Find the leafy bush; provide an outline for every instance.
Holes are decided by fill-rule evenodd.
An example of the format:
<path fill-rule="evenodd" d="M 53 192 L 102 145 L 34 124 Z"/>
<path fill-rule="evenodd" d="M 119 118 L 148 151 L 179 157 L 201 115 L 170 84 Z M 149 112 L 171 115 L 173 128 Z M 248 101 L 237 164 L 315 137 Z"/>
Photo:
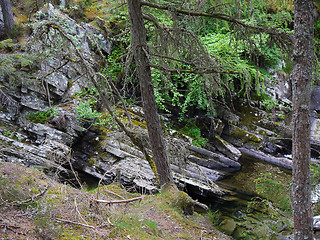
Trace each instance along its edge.
<path fill-rule="evenodd" d="M 59 111 L 56 109 L 52 107 L 51 107 L 44 111 L 40 111 L 28 114 L 27 117 L 28 120 L 35 123 L 39 123 L 43 124 L 48 122 L 49 119 L 57 115 L 58 115 Z"/>
<path fill-rule="evenodd" d="M 210 219 L 212 222 L 214 226 L 218 226 L 222 220 L 221 221 L 221 217 L 222 213 L 218 210 L 215 211 L 209 210 L 207 214 Z"/>
<path fill-rule="evenodd" d="M 180 132 L 192 138 L 193 138 L 193 140 L 192 144 L 196 146 L 201 147 L 205 146 L 208 140 L 205 138 L 201 137 L 201 131 L 199 128 L 195 123 L 187 123 L 184 127 L 179 130 L 179 132 Z"/>
<path fill-rule="evenodd" d="M 116 126 L 113 119 L 109 114 L 105 113 L 101 113 L 94 109 L 94 104 L 92 101 L 88 100 L 89 101 L 80 101 L 78 105 L 75 108 L 78 118 L 77 119 L 81 121 L 83 125 L 87 124 L 91 124 L 94 126 L 107 126 L 110 128 L 115 128 Z"/>

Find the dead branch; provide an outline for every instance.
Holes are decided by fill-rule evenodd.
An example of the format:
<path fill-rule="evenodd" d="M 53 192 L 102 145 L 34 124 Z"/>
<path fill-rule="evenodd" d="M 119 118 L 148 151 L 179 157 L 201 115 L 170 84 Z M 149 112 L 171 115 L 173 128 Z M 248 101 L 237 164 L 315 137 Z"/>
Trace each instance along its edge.
<path fill-rule="evenodd" d="M 86 227 L 90 228 L 95 229 L 96 227 L 89 225 L 76 222 L 68 220 L 57 218 L 56 219 L 57 221 L 62 222 L 68 223 L 72 224 Z"/>
<path fill-rule="evenodd" d="M 99 191 L 101 183 L 106 175 L 106 174 L 110 173 L 113 169 L 115 169 L 113 166 L 110 170 L 109 168 L 109 171 L 106 171 L 99 181 L 98 184 L 96 197 L 98 200 L 99 196 Z M 124 198 L 119 195 L 121 199 L 122 197 L 122 199 Z"/>
<path fill-rule="evenodd" d="M 116 200 L 111 201 L 105 200 L 94 199 L 92 200 L 98 203 L 113 204 L 130 203 L 128 202 L 139 201 L 137 200 L 141 201 L 144 197 L 145 196 L 139 196 L 141 197 L 131 198 L 132 199 Z"/>
<path fill-rule="evenodd" d="M 159 65 L 149 64 L 149 66 L 153 68 L 170 72 L 175 73 L 186 73 L 203 74 L 210 74 L 214 73 L 229 74 L 240 74 L 238 73 L 240 72 L 231 70 L 229 71 L 220 71 L 216 69 L 212 68 L 204 68 L 192 70 L 193 69 L 181 69 L 171 68 L 167 68 L 161 65 Z"/>
<path fill-rule="evenodd" d="M 119 198 L 125 200 L 123 199 L 125 198 L 120 195 L 109 190 L 105 189 L 104 191 L 109 194 L 113 195 Z"/>
<path fill-rule="evenodd" d="M 201 12 L 197 12 L 183 9 L 179 9 L 175 8 L 174 11 L 178 13 L 190 16 L 199 16 L 213 18 L 222 20 L 236 24 L 251 30 L 256 33 L 262 33 L 260 32 L 266 33 L 270 35 L 276 36 L 280 36 L 284 39 L 290 43 L 294 42 L 293 41 L 293 35 L 279 30 L 275 28 L 265 28 L 249 25 L 240 20 L 226 14 L 220 13 L 212 13 L 212 14 Z M 173 6 L 167 6 L 153 3 L 144 1 L 140 1 L 141 5 L 143 5 L 154 8 L 165 10 L 171 10 Z"/>
<path fill-rule="evenodd" d="M 156 53 L 152 53 L 149 55 L 158 57 L 163 58 L 165 58 L 175 61 L 183 63 L 187 65 L 189 65 L 195 67 L 197 66 L 194 64 L 194 63 L 182 60 L 183 59 L 179 59 L 169 56 L 161 55 Z"/>
<path fill-rule="evenodd" d="M 193 204 L 200 207 L 206 211 L 210 210 L 209 209 L 209 207 L 205 204 L 201 203 L 196 200 L 193 200 Z"/>
<path fill-rule="evenodd" d="M 112 89 L 113 89 L 120 100 L 125 111 L 126 115 L 128 119 L 129 125 L 129 126 L 131 129 L 133 125 L 132 124 L 131 116 L 129 112 L 128 111 L 127 107 L 120 93 L 111 80 L 111 77 L 107 66 L 106 64 L 106 68 L 108 75 L 109 79 L 108 79 L 103 75 L 101 73 L 97 73 L 97 75 L 104 79 L 105 81 L 109 83 Z"/>
<path fill-rule="evenodd" d="M 78 175 L 75 171 L 71 162 L 70 151 L 67 156 L 67 160 L 69 164 L 71 170 L 74 175 L 76 180 L 77 180 L 78 183 L 82 190 L 83 188 L 83 187 L 79 178 L 78 179 Z"/>
<path fill-rule="evenodd" d="M 8 202 L 8 200 L 3 201 L 1 204 L 0 202 L 0 207 Z"/>
<path fill-rule="evenodd" d="M 19 226 L 10 225 L 10 226 L 6 224 L 2 223 L 4 224 L 0 224 L 0 227 L 5 229 L 3 231 L 5 234 L 6 230 L 7 229 L 15 233 L 18 233 L 14 230 L 20 228 Z"/>
<path fill-rule="evenodd" d="M 16 206 L 29 203 L 29 202 L 33 202 L 34 201 L 38 198 L 42 196 L 46 193 L 50 186 L 49 187 L 49 183 L 44 190 L 36 195 L 31 197 L 31 198 L 28 199 L 23 201 L 14 201 L 9 204 L 15 206 Z"/>
<path fill-rule="evenodd" d="M 129 127 L 132 128 L 132 125 L 131 116 L 128 111 L 127 108 L 127 107 L 120 93 L 113 83 L 111 77 L 108 66 L 107 61 L 99 46 L 94 38 L 93 37 L 93 41 L 90 37 L 90 40 L 94 42 L 97 47 L 100 56 L 103 60 L 105 65 L 105 68 L 107 72 L 108 78 L 107 78 L 103 75 L 101 73 L 97 73 L 97 75 L 104 79 L 111 87 L 115 92 L 116 94 L 119 98 L 122 104 L 129 122 Z"/>
<path fill-rule="evenodd" d="M 87 221 L 82 217 L 82 215 L 78 209 L 78 204 L 77 206 L 76 197 L 74 200 L 75 207 L 78 214 L 81 220 L 87 225 L 88 225 Z"/>

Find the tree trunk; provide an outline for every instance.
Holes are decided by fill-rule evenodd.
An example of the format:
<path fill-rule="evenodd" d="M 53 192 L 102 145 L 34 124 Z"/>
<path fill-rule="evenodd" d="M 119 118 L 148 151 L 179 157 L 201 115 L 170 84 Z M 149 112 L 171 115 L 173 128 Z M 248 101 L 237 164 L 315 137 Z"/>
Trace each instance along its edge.
<path fill-rule="evenodd" d="M 167 157 L 160 120 L 157 112 L 157 108 L 155 100 L 150 65 L 149 67 L 148 50 L 146 39 L 146 30 L 144 25 L 141 7 L 140 0 L 128 0 L 128 5 L 131 23 L 131 32 L 132 42 L 138 78 L 139 78 L 140 85 L 143 102 L 144 113 L 146 121 L 154 160 L 157 170 L 158 178 L 161 185 L 173 182 L 172 176 Z"/>
<path fill-rule="evenodd" d="M 314 21 L 312 12 L 313 8 L 313 0 L 295 0 L 294 27 L 294 44 L 293 61 L 294 65 L 292 75 L 293 99 L 293 123 L 294 127 L 293 134 L 293 171 L 292 175 L 293 189 L 293 199 L 294 231 L 294 239 L 313 239 L 312 221 L 311 196 L 310 169 L 310 104 L 312 81 L 313 60 L 314 48 L 313 50 Z"/>
<path fill-rule="evenodd" d="M 12 10 L 11 1 L 9 0 L 0 0 L 1 7 L 4 23 L 6 34 L 9 38 L 11 35 L 10 35 L 13 25 L 14 27 L 14 19 Z"/>

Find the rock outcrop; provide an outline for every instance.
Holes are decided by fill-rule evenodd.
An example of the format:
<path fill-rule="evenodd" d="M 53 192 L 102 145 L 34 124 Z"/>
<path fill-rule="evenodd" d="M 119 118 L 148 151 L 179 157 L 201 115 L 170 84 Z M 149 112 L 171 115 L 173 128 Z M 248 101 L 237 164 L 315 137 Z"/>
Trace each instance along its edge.
<path fill-rule="evenodd" d="M 76 92 L 86 87 L 90 87 L 90 79 L 74 49 L 78 49 L 92 69 L 98 70 L 100 55 L 110 53 L 112 43 L 104 38 L 104 34 L 95 27 L 87 24 L 77 22 L 48 4 L 36 16 L 35 25 L 36 27 L 27 47 L 19 53 L 0 57 L 8 62 L 7 69 L 1 69 L 0 83 L 3 87 L 0 91 L 0 102 L 2 109 L 0 113 L 0 121 L 3 126 L 0 131 L 1 161 L 20 162 L 30 166 L 37 166 L 50 173 L 70 177 L 74 175 L 74 170 L 108 184 L 114 181 L 118 181 L 125 186 L 130 187 L 146 192 L 154 192 L 160 190 L 155 177 L 144 156 L 125 134 L 119 130 L 86 126 L 78 119 L 76 108 L 82 100 L 74 96 Z M 288 159 L 274 157 L 288 150 L 281 140 L 291 138 L 291 127 L 269 120 L 272 116 L 255 107 L 255 103 L 245 102 L 234 112 L 224 106 L 217 106 L 218 118 L 214 120 L 217 124 L 212 134 L 213 138 L 208 148 L 202 148 L 191 145 L 191 138 L 173 130 L 167 130 L 165 137 L 166 144 L 174 179 L 179 187 L 196 189 L 202 196 L 220 196 L 226 193 L 215 183 L 228 175 L 241 169 L 240 159 L 244 153 L 259 159 L 273 164 L 290 169 L 291 165 Z M 142 108 L 136 107 L 129 110 L 134 122 L 135 132 L 143 141 L 147 150 L 151 153 L 144 121 Z M 45 122 L 35 122 L 30 120 L 30 113 L 42 113 L 54 108 L 58 113 L 48 117 Z M 45 45 L 53 42 L 53 47 L 44 58 L 43 49 Z M 60 34 L 67 34 L 72 41 L 67 40 Z M 101 46 L 101 51 L 96 50 L 97 45 Z M 56 28 L 50 28 L 51 22 Z M 246 113 L 240 110 L 245 107 Z"/>

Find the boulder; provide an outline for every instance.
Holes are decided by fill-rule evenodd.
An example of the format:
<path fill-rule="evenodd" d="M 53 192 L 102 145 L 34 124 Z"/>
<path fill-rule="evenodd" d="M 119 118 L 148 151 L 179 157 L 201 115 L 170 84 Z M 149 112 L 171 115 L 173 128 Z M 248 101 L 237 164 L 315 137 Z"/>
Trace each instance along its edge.
<path fill-rule="evenodd" d="M 272 121 L 265 119 L 261 119 L 261 120 L 257 122 L 257 125 L 261 127 L 270 131 L 274 132 L 283 138 L 292 138 L 292 129 L 288 126 L 284 125 L 284 124 Z"/>
<path fill-rule="evenodd" d="M 215 108 L 217 114 L 222 120 L 228 124 L 238 125 L 240 120 L 240 117 L 227 108 L 223 106 L 219 105 Z"/>
<path fill-rule="evenodd" d="M 228 235 L 232 235 L 232 234 L 235 230 L 237 226 L 236 222 L 231 219 L 226 219 L 222 221 L 219 225 L 219 230 L 220 230 Z"/>
<path fill-rule="evenodd" d="M 238 147 L 241 147 L 246 144 L 246 145 L 250 145 L 259 146 L 262 142 L 262 137 L 259 136 L 246 130 L 231 124 L 224 128 L 223 134 L 222 137 L 227 141 Z"/>
<path fill-rule="evenodd" d="M 320 231 L 320 216 L 314 216 L 313 219 L 313 229 L 316 231 Z"/>
<path fill-rule="evenodd" d="M 219 136 L 215 136 L 213 139 L 214 146 L 216 147 L 218 151 L 224 154 L 228 157 L 233 160 L 238 161 L 241 156 L 241 152 L 235 147 L 231 144 L 224 140 L 220 137 Z"/>

